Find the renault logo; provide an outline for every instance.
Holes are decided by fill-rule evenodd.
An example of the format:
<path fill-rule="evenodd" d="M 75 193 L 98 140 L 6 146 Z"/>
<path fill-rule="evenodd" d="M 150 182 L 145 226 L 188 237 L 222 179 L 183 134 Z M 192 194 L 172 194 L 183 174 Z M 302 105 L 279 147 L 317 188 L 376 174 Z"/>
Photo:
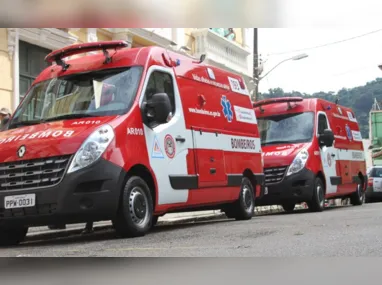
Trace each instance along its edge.
<path fill-rule="evenodd" d="M 26 147 L 23 145 L 18 149 L 17 154 L 19 158 L 21 158 L 25 155 L 26 151 Z"/>

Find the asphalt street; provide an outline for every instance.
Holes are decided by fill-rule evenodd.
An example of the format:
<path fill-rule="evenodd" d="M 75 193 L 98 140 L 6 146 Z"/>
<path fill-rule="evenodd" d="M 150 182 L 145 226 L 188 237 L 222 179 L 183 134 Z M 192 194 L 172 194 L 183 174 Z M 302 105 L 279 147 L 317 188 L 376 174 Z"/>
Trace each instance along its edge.
<path fill-rule="evenodd" d="M 48 257 L 66 256 L 71 257 L 77 256 L 90 257 L 103 256 L 134 257 L 225 257 L 229 256 L 238 257 L 331 257 L 336 256 L 349 257 L 362 256 L 367 257 L 382 256 L 382 203 L 375 203 L 356 207 L 352 206 L 340 206 L 328 209 L 321 213 L 312 213 L 302 210 L 289 214 L 284 213 L 255 216 L 251 221 L 237 221 L 225 219 L 197 223 L 156 227 L 151 233 L 144 237 L 132 239 L 121 239 L 116 237 L 112 229 L 98 229 L 94 234 L 87 236 L 82 236 L 77 232 L 64 235 L 58 234 L 47 237 L 32 237 L 22 244 L 16 247 L 0 249 L 0 257 L 22 257 L 26 256 L 35 257 L 41 256 Z"/>

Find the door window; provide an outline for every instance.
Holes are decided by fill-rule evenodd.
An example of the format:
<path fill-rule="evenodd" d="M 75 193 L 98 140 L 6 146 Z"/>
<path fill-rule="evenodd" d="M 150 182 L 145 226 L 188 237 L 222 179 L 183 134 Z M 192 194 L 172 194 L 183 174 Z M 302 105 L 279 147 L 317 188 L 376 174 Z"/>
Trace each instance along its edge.
<path fill-rule="evenodd" d="M 174 85 L 172 77 L 169 73 L 167 73 L 159 71 L 154 71 L 150 76 L 146 90 L 144 98 L 144 102 L 147 102 L 154 94 L 161 93 L 166 93 L 169 98 L 171 105 L 171 109 L 172 115 L 174 115 L 176 110 L 175 99 Z M 150 123 L 154 123 L 156 122 L 152 122 Z"/>
<path fill-rule="evenodd" d="M 328 129 L 328 125 L 326 115 L 324 114 L 319 114 L 318 119 L 318 135 L 323 134 L 324 130 L 327 129 Z"/>

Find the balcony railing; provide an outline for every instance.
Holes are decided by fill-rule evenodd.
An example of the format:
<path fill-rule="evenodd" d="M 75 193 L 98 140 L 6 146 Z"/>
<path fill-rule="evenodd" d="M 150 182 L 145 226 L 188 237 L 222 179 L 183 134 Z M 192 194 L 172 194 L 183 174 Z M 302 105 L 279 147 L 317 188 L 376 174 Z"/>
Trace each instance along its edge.
<path fill-rule="evenodd" d="M 209 63 L 228 68 L 232 70 L 246 75 L 251 76 L 250 68 L 248 58 L 250 54 L 250 50 L 244 47 L 232 40 L 230 40 L 219 34 L 215 31 L 210 30 L 208 27 L 204 29 L 197 29 L 193 31 L 193 35 L 195 39 L 195 56 L 199 58 L 202 54 L 206 54 Z"/>

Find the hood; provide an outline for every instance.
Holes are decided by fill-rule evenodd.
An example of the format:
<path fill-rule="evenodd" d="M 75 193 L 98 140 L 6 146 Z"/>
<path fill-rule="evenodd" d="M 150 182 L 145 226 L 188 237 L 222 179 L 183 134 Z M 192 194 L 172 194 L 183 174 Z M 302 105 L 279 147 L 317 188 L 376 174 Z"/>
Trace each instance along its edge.
<path fill-rule="evenodd" d="M 6 162 L 18 160 L 28 160 L 38 158 L 73 154 L 78 150 L 86 138 L 96 129 L 102 125 L 113 120 L 116 116 L 108 117 L 87 118 L 58 121 L 35 125 L 22 127 L 5 131 L 0 133 L 0 162 Z M 26 150 L 23 157 L 19 159 L 17 152 L 21 146 L 25 146 Z"/>
<path fill-rule="evenodd" d="M 293 161 L 296 156 L 301 149 L 306 148 L 306 149 L 310 147 L 311 143 L 299 143 L 295 144 L 272 145 L 262 146 L 262 153 L 264 160 L 264 168 L 272 167 L 285 166 L 289 166 Z"/>

